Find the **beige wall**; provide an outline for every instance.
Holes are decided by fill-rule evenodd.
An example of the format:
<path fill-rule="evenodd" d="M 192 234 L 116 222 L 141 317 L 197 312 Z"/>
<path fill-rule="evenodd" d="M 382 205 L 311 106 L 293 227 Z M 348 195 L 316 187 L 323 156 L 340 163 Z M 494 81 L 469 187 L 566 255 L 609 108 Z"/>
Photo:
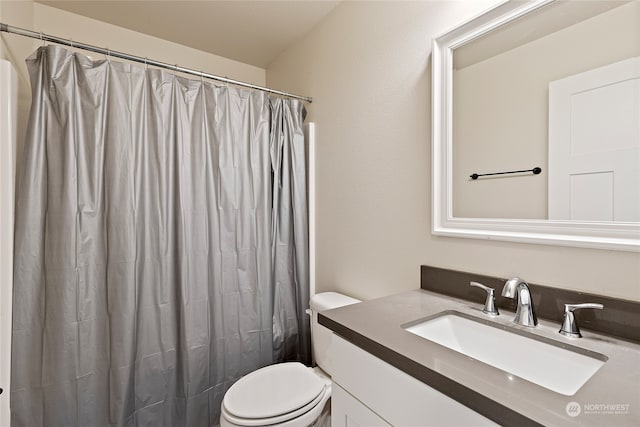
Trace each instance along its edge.
<path fill-rule="evenodd" d="M 21 159 L 22 146 L 21 141 L 23 141 L 28 118 L 31 99 L 31 95 L 29 79 L 24 60 L 34 49 L 34 44 L 32 39 L 9 35 L 5 33 L 0 33 L 0 59 L 5 59 L 11 62 L 18 74 L 17 131 L 18 138 L 17 159 Z M 22 28 L 32 29 L 34 20 L 33 15 L 33 2 L 29 0 L 25 1 L 10 1 L 0 0 L 0 22 Z"/>
<path fill-rule="evenodd" d="M 456 71 L 454 75 L 454 112 L 453 215 L 459 217 L 547 219 L 548 135 L 548 87 L 550 82 L 622 60 L 640 55 L 640 2 L 632 2 L 527 44 Z M 542 175 L 471 181 L 468 176 L 473 173 L 532 168 L 536 166 L 542 167 Z"/>
<path fill-rule="evenodd" d="M 264 86 L 266 77 L 264 69 L 218 56 L 154 37 L 64 11 L 27 0 L 0 0 L 0 22 L 10 25 L 74 40 L 142 57 L 152 58 L 159 61 L 178 65 Z M 24 61 L 41 43 L 40 41 L 6 33 L 1 33 L 0 48 L 0 58 L 9 59 L 19 71 L 20 80 L 19 95 L 18 140 L 23 141 L 30 104 L 30 93 L 29 80 Z M 101 55 L 89 52 L 82 52 L 96 59 L 104 59 Z M 18 166 L 20 163 L 21 145 L 18 149 Z"/>
<path fill-rule="evenodd" d="M 267 85 L 314 96 L 314 103 L 308 106 L 310 120 L 316 122 L 317 291 L 336 290 L 361 298 L 372 298 L 419 287 L 419 265 L 426 264 L 506 277 L 517 274 L 530 282 L 632 299 L 640 301 L 640 254 L 632 253 L 440 237 L 431 236 L 430 193 L 430 138 L 431 126 L 430 55 L 432 38 L 476 14 L 491 2 L 387 2 L 346 2 L 340 5 L 313 31 L 286 51 L 267 68 Z"/>

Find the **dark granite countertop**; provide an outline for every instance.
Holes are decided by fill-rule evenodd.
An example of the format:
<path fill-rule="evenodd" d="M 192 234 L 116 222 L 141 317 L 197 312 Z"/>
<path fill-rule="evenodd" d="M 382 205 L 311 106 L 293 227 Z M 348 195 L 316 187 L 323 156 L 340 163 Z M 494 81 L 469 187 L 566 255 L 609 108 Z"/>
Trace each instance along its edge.
<path fill-rule="evenodd" d="M 542 319 L 536 328 L 528 328 L 512 324 L 514 312 L 502 311 L 500 317 L 490 318 L 481 312 L 482 305 L 420 289 L 322 312 L 319 322 L 356 345 L 502 425 L 595 426 L 640 426 L 640 345 L 627 341 L 583 330 L 583 338 L 573 339 L 558 334 L 559 324 Z M 606 356 L 608 360 L 572 397 L 560 394 L 405 331 L 401 325 L 451 310 L 484 320 L 489 320 L 502 328 L 520 330 L 537 336 L 544 340 L 550 339 L 561 345 L 577 347 Z M 580 404 L 581 414 L 570 417 L 566 406 L 575 403 Z"/>

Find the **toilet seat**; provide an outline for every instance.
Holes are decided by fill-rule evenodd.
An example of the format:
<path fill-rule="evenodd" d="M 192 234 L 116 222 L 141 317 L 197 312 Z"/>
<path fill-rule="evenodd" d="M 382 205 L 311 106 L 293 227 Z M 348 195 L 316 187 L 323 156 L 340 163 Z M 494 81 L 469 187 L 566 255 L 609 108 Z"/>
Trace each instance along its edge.
<path fill-rule="evenodd" d="M 331 394 L 331 388 L 330 381 L 323 379 L 311 369 L 298 362 L 292 362 L 273 365 L 255 371 L 238 380 L 226 393 L 221 407 L 222 414 L 221 425 L 231 425 L 251 427 L 272 425 L 287 426 L 307 425 L 317 418 L 324 407 Z"/>
<path fill-rule="evenodd" d="M 234 416 L 227 411 L 223 402 L 222 409 L 222 414 L 226 421 L 238 426 L 252 427 L 265 426 L 285 426 L 294 421 L 298 421 L 304 415 L 310 415 L 309 418 L 314 419 L 318 416 L 310 413 L 317 407 L 322 408 L 330 395 L 330 391 L 326 390 L 321 393 L 310 403 L 294 411 L 271 418 L 239 418 Z"/>

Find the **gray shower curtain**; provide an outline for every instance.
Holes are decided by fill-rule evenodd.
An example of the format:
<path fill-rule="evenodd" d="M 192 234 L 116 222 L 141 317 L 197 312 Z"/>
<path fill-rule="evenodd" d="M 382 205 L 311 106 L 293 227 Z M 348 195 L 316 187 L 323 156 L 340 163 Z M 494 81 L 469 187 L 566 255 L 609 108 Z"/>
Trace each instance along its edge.
<path fill-rule="evenodd" d="M 211 426 L 218 422 L 221 400 L 228 387 L 244 373 L 281 360 L 310 361 L 309 321 L 304 312 L 309 300 L 305 152 L 303 130 L 304 106 L 298 101 L 267 97 L 264 92 L 253 92 L 180 77 L 163 71 L 107 60 L 96 61 L 57 46 L 42 47 L 27 60 L 33 92 L 30 121 L 17 193 L 11 398 L 12 426 Z"/>

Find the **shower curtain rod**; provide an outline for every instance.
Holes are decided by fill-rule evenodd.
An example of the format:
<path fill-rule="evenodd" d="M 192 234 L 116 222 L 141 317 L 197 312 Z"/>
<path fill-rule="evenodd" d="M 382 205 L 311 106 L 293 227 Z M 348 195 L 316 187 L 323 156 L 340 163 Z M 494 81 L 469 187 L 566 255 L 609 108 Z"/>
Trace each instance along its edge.
<path fill-rule="evenodd" d="M 305 102 L 312 103 L 312 97 L 297 95 L 261 86 L 195 70 L 154 60 L 107 49 L 59 37 L 20 28 L 0 23 L 0 32 L 5 32 L 50 42 L 97 53 L 143 64 L 196 76 L 234 85 L 253 89 L 261 91 L 301 100 Z"/>

